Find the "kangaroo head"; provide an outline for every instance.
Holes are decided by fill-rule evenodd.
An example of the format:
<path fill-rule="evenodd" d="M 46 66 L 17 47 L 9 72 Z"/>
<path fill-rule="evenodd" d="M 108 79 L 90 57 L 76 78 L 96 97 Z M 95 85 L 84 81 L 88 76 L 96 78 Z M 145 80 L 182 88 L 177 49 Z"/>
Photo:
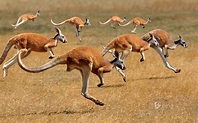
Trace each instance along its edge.
<path fill-rule="evenodd" d="M 110 63 L 119 68 L 123 70 L 127 69 L 126 68 L 126 67 L 123 60 L 119 58 L 119 53 L 116 51 L 114 51 L 114 55 L 113 56 L 115 57 Z"/>
<path fill-rule="evenodd" d="M 147 23 L 151 23 L 151 18 L 148 18 L 147 21 Z"/>
<path fill-rule="evenodd" d="M 53 38 L 56 40 L 58 40 L 62 42 L 62 43 L 66 43 L 67 41 L 66 37 L 64 36 L 59 28 L 55 27 L 55 29 L 57 33 L 55 37 Z"/>
<path fill-rule="evenodd" d="M 84 24 L 84 25 L 91 26 L 91 24 L 89 20 L 89 19 L 86 18 L 86 20 Z"/>
<path fill-rule="evenodd" d="M 123 22 L 126 22 L 127 20 L 125 16 L 123 19 Z"/>
<path fill-rule="evenodd" d="M 185 48 L 189 47 L 188 46 L 185 41 L 181 35 L 179 35 L 179 40 L 177 41 L 175 41 L 175 43 L 184 47 Z"/>
<path fill-rule="evenodd" d="M 39 16 L 40 16 L 40 11 L 37 11 L 36 15 Z"/>

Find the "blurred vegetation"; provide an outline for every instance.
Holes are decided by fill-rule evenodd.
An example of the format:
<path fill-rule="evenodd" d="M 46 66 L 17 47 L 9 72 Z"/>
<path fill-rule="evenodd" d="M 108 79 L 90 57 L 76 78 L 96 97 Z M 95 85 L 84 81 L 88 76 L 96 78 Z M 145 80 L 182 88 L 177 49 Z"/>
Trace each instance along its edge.
<path fill-rule="evenodd" d="M 99 20 L 104 21 L 114 15 L 117 15 L 121 17 L 127 17 L 128 21 L 134 17 L 139 16 L 145 19 L 149 17 L 153 20 L 152 29 L 158 28 L 162 28 L 168 31 L 175 33 L 191 33 L 197 29 L 198 17 L 198 1 L 194 0 L 188 0 L 190 1 L 182 0 L 174 0 L 174 2 L 171 0 L 138 0 L 126 0 L 122 1 L 114 0 L 108 0 L 110 1 L 102 0 L 98 1 L 92 0 L 42 0 L 17 0 L 13 2 L 13 0 L 0 0 L 0 17 L 1 15 L 0 24 L 0 35 L 5 34 L 14 34 L 22 32 L 31 31 L 41 33 L 45 33 L 53 31 L 52 25 L 50 21 L 51 17 L 55 22 L 59 22 L 73 16 L 78 16 L 84 19 L 89 18 L 92 23 L 92 27 L 90 29 L 90 33 L 94 33 L 93 29 L 94 30 L 101 27 L 98 22 Z M 36 22 L 27 22 L 17 28 L 15 31 L 10 24 L 16 22 L 19 16 L 25 13 L 36 13 L 37 9 L 41 11 L 41 16 L 34 21 Z M 73 28 L 69 26 L 62 26 L 63 29 L 68 28 L 68 30 L 72 30 Z M 105 29 L 104 33 L 101 34 L 107 34 L 105 31 L 109 31 Z M 180 32 L 176 31 L 180 29 Z M 147 31 L 146 29 L 143 31 Z"/>

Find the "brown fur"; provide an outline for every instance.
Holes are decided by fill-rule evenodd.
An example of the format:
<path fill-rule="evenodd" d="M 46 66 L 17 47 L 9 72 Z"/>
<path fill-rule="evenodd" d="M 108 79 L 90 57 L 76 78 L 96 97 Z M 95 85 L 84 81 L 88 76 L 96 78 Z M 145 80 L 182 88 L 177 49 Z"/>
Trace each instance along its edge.
<path fill-rule="evenodd" d="M 85 26 L 84 24 L 86 23 L 80 18 L 78 17 L 73 17 L 64 21 L 66 22 L 64 23 L 68 23 L 72 25 L 72 26 L 76 25 L 74 26 L 80 27 L 81 27 L 81 28 Z"/>
<path fill-rule="evenodd" d="M 128 54 L 129 53 L 128 51 L 136 52 L 140 52 L 140 53 L 144 51 L 149 49 L 150 45 L 149 43 L 142 40 L 141 38 L 134 34 L 125 34 L 121 35 L 117 37 L 108 43 L 105 49 L 103 50 L 102 55 L 104 55 L 109 51 L 107 50 L 115 49 L 115 51 L 120 52 L 125 52 L 125 50 Z M 123 56 L 124 57 L 123 59 L 127 58 Z"/>
<path fill-rule="evenodd" d="M 119 18 L 121 17 L 116 16 L 112 16 L 112 17 L 107 20 L 107 21 L 103 23 L 99 21 L 100 24 L 106 24 L 110 22 L 113 24 L 110 26 L 114 27 L 115 22 L 116 23 L 120 24 L 125 21 L 126 21 L 125 17 L 124 19 Z"/>
<path fill-rule="evenodd" d="M 158 42 L 160 47 L 163 49 L 165 53 L 164 52 L 165 57 L 168 57 L 169 56 L 168 51 L 168 49 L 174 50 L 178 45 L 180 45 L 186 48 L 189 46 L 185 43 L 185 41 L 181 36 L 180 34 L 179 36 L 179 40 L 175 41 L 172 38 L 169 34 L 169 33 L 161 29 L 156 29 L 149 32 L 150 33 L 153 35 L 154 35 Z M 142 36 L 142 39 L 146 41 L 148 38 L 148 33 L 146 33 L 146 34 Z"/>
<path fill-rule="evenodd" d="M 170 46 L 174 45 L 174 41 L 170 35 L 169 36 L 168 32 L 165 31 L 160 29 L 156 29 L 149 32 L 150 33 L 155 36 L 158 41 L 161 48 L 165 47 L 165 45 Z M 142 39 L 146 41 L 147 39 L 148 41 L 149 36 L 147 32 L 146 34 L 142 36 Z"/>
<path fill-rule="evenodd" d="M 20 16 L 22 20 L 30 20 L 34 21 L 34 20 L 37 16 L 38 15 L 28 14 L 24 14 Z"/>
<path fill-rule="evenodd" d="M 139 26 L 139 25 L 144 27 L 147 23 L 148 22 L 140 17 L 136 17 L 131 20 L 131 21 L 133 25 L 135 25 Z"/>
<path fill-rule="evenodd" d="M 148 34 L 152 34 L 155 37 L 159 44 L 159 47 L 153 46 L 152 46 L 155 50 L 160 56 L 164 64 L 167 68 L 172 70 L 176 73 L 178 73 L 182 70 L 180 69 L 179 69 L 172 67 L 169 63 L 166 58 L 166 57 L 170 56 L 168 54 L 168 49 L 172 49 L 172 50 L 176 48 L 177 44 L 176 45 L 173 39 L 172 39 L 168 33 L 168 32 L 165 31 L 160 29 L 157 29 L 153 30 L 149 32 L 142 36 L 142 39 L 146 41 L 148 40 Z M 179 37 L 181 38 L 179 40 L 183 41 L 183 37 L 182 39 L 180 35 Z M 187 47 L 187 45 L 183 46 L 186 47 Z M 164 52 L 163 50 L 165 50 L 165 54 Z"/>
<path fill-rule="evenodd" d="M 127 23 L 123 25 L 120 24 L 120 26 L 126 26 L 132 23 L 135 27 L 131 32 L 135 33 L 137 25 L 138 26 L 143 26 L 141 27 L 145 28 L 145 25 L 149 23 L 147 22 L 151 22 L 150 18 L 149 17 L 147 21 L 146 21 L 140 17 L 136 17 L 134 18 L 130 21 Z"/>
<path fill-rule="evenodd" d="M 30 49 L 33 51 L 40 52 L 47 52 L 46 48 L 45 50 L 45 45 L 48 44 L 48 46 L 54 47 L 54 43 L 53 45 L 54 40 L 48 39 L 42 35 L 34 33 L 21 33 L 23 34 L 19 34 L 10 39 L 9 42 L 10 43 L 13 45 L 15 45 L 15 48 L 20 50 L 21 49 L 25 49 L 23 48 Z"/>

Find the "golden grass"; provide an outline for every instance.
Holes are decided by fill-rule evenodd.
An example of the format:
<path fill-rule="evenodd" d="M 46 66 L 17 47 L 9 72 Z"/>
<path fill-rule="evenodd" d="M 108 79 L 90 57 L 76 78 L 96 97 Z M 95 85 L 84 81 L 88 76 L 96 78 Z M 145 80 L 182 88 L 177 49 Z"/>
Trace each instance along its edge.
<path fill-rule="evenodd" d="M 134 0 L 118 1 L 110 1 L 102 0 L 99 2 L 87 0 L 81 1 L 62 0 L 54 1 L 44 0 L 40 1 L 36 0 L 32 1 L 20 0 L 16 3 L 11 0 L 0 0 L 1 7 L 0 32 L 0 52 L 2 52 L 8 40 L 16 34 L 23 32 L 35 32 L 40 33 L 49 37 L 53 37 L 55 33 L 54 29 L 50 22 L 51 17 L 55 21 L 61 21 L 72 16 L 88 17 L 93 26 L 83 28 L 81 35 L 83 40 L 80 44 L 75 36 L 73 28 L 69 25 L 60 26 L 63 33 L 67 36 L 68 44 L 59 43 L 58 47 L 53 49 L 57 57 L 58 56 L 77 46 L 86 45 L 94 47 L 101 51 L 102 49 L 101 45 L 105 45 L 109 41 L 120 34 L 129 33 L 133 26 L 121 27 L 113 29 L 108 25 L 103 26 L 98 24 L 98 20 L 103 21 L 114 15 L 122 17 L 126 16 L 129 20 L 136 16 L 140 16 L 144 18 L 152 17 L 152 23 L 148 24 L 145 29 L 137 28 L 138 35 L 140 36 L 152 29 L 160 28 L 168 31 L 174 39 L 178 39 L 178 34 L 182 34 L 189 46 L 187 49 L 179 47 L 174 51 L 169 51 L 170 55 L 168 59 L 172 66 L 182 69 L 181 73 L 176 74 L 164 67 L 160 58 L 153 49 L 145 52 L 146 56 L 146 60 L 142 63 L 139 62 L 140 54 L 135 53 L 131 53 L 126 61 L 127 69 L 124 71 L 127 77 L 127 83 L 123 82 L 121 77 L 114 68 L 111 73 L 104 75 L 105 85 L 101 88 L 97 87 L 99 80 L 95 75 L 91 74 L 90 81 L 89 93 L 105 103 L 105 106 L 101 107 L 86 99 L 80 95 L 81 89 L 81 79 L 79 71 L 74 71 L 67 73 L 65 72 L 66 66 L 58 66 L 41 73 L 34 74 L 25 72 L 16 64 L 9 69 L 8 75 L 5 79 L 0 76 L 0 122 L 11 122 L 43 122 L 84 122 L 82 123 L 92 122 L 96 123 L 100 122 L 104 123 L 119 122 L 135 122 L 133 123 L 145 122 L 149 123 L 153 122 L 157 123 L 190 122 L 198 122 L 198 82 L 198 69 L 197 64 L 198 58 L 196 49 L 198 46 L 198 29 L 197 22 L 198 24 L 197 8 L 198 2 L 194 0 L 189 1 L 179 0 L 166 0 L 162 1 L 152 0 L 148 1 L 144 0 L 138 0 L 138 2 Z M 11 27 L 10 23 L 16 23 L 17 17 L 26 12 L 35 13 L 39 9 L 42 15 L 33 22 L 27 22 L 20 26 L 15 30 Z M 49 53 L 33 53 L 23 61 L 29 66 L 38 66 L 48 61 Z M 16 52 L 13 48 L 9 53 L 6 61 Z M 60 2 L 60 4 L 55 3 Z"/>

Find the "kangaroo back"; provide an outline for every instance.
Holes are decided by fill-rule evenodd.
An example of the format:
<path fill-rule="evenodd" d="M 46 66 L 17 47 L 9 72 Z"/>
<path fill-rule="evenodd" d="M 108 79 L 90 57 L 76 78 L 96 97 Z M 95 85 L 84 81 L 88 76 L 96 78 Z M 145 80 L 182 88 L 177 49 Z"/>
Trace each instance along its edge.
<path fill-rule="evenodd" d="M 2 64 L 6 57 L 9 51 L 13 45 L 14 44 L 10 42 L 12 41 L 9 41 L 6 46 L 0 59 L 0 66 Z"/>

